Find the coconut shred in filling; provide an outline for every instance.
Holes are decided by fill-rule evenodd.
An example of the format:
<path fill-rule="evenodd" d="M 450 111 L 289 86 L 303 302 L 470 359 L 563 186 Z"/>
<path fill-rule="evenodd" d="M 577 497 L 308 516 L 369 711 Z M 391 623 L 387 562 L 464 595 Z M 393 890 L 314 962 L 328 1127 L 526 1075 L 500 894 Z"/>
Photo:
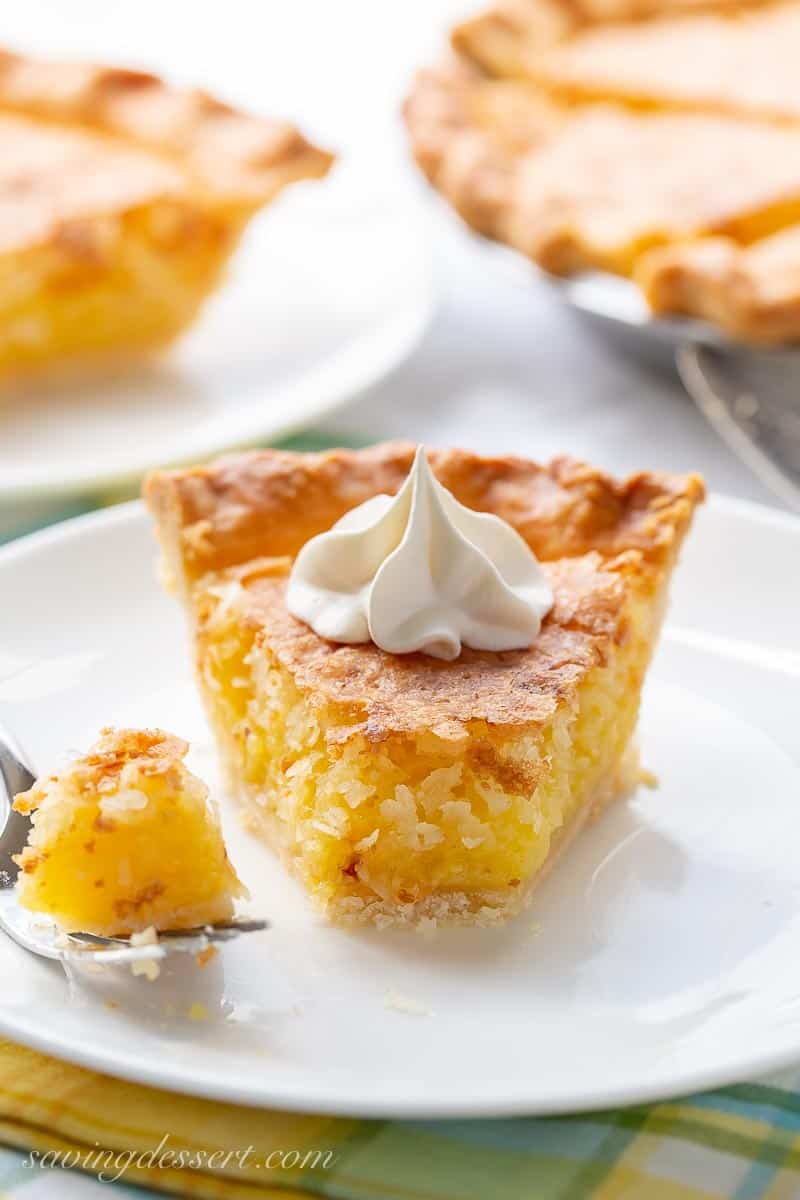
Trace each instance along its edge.
<path fill-rule="evenodd" d="M 553 594 L 536 556 L 517 532 L 497 515 L 476 512 L 460 504 L 434 477 L 423 448 L 419 447 L 410 473 L 396 496 L 379 494 L 347 513 L 328 531 L 311 539 L 300 551 L 289 578 L 288 610 L 326 640 L 348 644 L 374 643 L 389 654 L 420 652 L 449 661 L 458 657 L 463 645 L 484 650 L 498 651 L 527 648 L 538 636 L 543 619 L 553 605 Z"/>

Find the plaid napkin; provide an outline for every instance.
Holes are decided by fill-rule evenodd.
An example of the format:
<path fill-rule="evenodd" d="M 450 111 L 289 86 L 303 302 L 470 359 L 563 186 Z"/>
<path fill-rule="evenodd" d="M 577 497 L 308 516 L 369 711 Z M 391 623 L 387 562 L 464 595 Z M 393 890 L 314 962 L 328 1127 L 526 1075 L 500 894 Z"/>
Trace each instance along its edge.
<path fill-rule="evenodd" d="M 75 1174 L 81 1168 L 102 1181 L 109 1200 L 139 1196 L 128 1185 L 214 1200 L 287 1200 L 291 1195 L 359 1200 L 653 1200 L 768 1200 L 798 1200 L 800 1189 L 800 1072 L 772 1083 L 738 1085 L 681 1102 L 563 1118 L 433 1122 L 356 1121 L 250 1109 L 161 1092 L 74 1067 L 7 1042 L 0 1042 L 0 1141 L 22 1151 L 0 1150 L 0 1196 L 23 1200 L 57 1196 L 61 1200 L 98 1200 L 99 1185 Z"/>
<path fill-rule="evenodd" d="M 0 1149 L 0 1200 L 97 1200 L 103 1193 L 111 1200 L 166 1193 L 219 1200 L 286 1200 L 292 1196 L 329 1197 L 341 1200 L 610 1200 L 800 1200 L 800 1069 L 759 1083 L 746 1083 L 676 1102 L 561 1118 L 423 1122 L 394 1122 L 335 1119 L 244 1108 L 177 1095 L 119 1081 L 0 1040 L 0 1142 L 10 1149 Z M 79 498 L 60 511 L 0 514 L 0 541 L 129 496 L 108 494 Z M 282 443 L 286 448 L 317 449 L 338 443 L 332 438 L 305 436 Z"/>

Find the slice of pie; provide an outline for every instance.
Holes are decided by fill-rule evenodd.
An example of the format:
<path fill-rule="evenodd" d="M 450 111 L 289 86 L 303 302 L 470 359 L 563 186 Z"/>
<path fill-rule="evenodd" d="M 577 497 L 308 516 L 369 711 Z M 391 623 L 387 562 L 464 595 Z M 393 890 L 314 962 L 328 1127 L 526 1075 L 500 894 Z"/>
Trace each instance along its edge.
<path fill-rule="evenodd" d="M 524 538 L 546 570 L 556 601 L 533 646 L 501 653 L 466 649 L 452 662 L 417 653 L 390 655 L 371 643 L 344 646 L 323 639 L 287 611 L 287 576 L 301 547 L 365 500 L 399 491 L 413 463 L 414 446 L 388 443 L 371 449 L 302 455 L 266 450 L 228 457 L 201 468 L 155 473 L 145 484 L 145 497 L 155 519 L 168 581 L 184 601 L 192 627 L 199 684 L 229 777 L 254 832 L 281 854 L 321 908 L 335 919 L 384 923 L 436 920 L 487 924 L 519 913 L 535 884 L 587 819 L 636 780 L 635 731 L 641 687 L 661 623 L 671 571 L 703 488 L 700 478 L 641 473 L 621 482 L 584 463 L 560 458 L 545 466 L 514 458 L 485 458 L 462 450 L 434 451 L 429 456 L 436 478 L 464 506 L 503 518 Z"/>
<path fill-rule="evenodd" d="M 101 350 L 127 351 L 164 345 L 190 323 L 213 288 L 250 218 L 292 181 L 325 175 L 332 157 L 308 143 L 293 126 L 241 113 L 201 92 L 179 91 L 152 75 L 122 69 L 39 61 L 0 51 L 0 371 L 9 371 L 83 352 Z"/>
<path fill-rule="evenodd" d="M 747 123 L 720 116 L 683 113 L 638 113 L 608 104 L 566 109 L 534 85 L 467 76 L 458 68 L 422 75 L 405 109 L 412 147 L 427 175 L 475 229 L 517 248 L 551 273 L 564 274 L 595 268 L 630 276 L 640 255 L 651 247 L 713 235 L 724 235 L 745 244 L 780 230 L 800 220 L 800 129 Z"/>
<path fill-rule="evenodd" d="M 34 815 L 29 843 L 17 858 L 20 871 L 17 887 L 19 902 L 27 909 L 50 916 L 61 929 L 121 937 L 152 928 L 156 930 L 186 929 L 231 919 L 235 899 L 246 894 L 226 854 L 218 814 L 205 785 L 184 766 L 187 743 L 160 730 L 106 729 L 86 755 L 74 758 L 65 768 L 39 779 L 31 790 L 15 797 L 15 810 Z"/>
<path fill-rule="evenodd" d="M 741 246 L 729 238 L 708 238 L 653 250 L 637 263 L 635 277 L 653 311 L 658 314 L 690 316 L 714 322 L 734 338 L 754 343 L 780 344 L 797 337 L 800 326 L 800 225 L 746 246 Z"/>

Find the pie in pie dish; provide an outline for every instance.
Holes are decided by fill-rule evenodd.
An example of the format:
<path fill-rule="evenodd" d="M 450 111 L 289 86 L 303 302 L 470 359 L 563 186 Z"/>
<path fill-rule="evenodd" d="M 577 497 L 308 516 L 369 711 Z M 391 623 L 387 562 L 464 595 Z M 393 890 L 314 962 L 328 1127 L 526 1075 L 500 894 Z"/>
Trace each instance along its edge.
<path fill-rule="evenodd" d="M 325 175 L 332 157 L 307 142 L 293 126 L 241 113 L 201 92 L 178 90 L 152 75 L 123 69 L 39 61 L 0 51 L 0 371 L 10 372 L 72 355 L 99 350 L 132 351 L 164 345 L 188 325 L 216 284 L 249 219 L 292 181 Z"/>
<path fill-rule="evenodd" d="M 652 247 L 687 242 L 706 235 L 725 235 L 744 243 L 769 234 L 790 219 L 800 218 L 800 129 L 764 128 L 723 117 L 675 113 L 637 113 L 606 104 L 566 111 L 524 83 L 469 78 L 462 72 L 442 72 L 422 77 L 406 112 L 419 159 L 428 174 L 472 225 L 522 251 L 551 273 L 564 275 L 594 267 L 629 276 L 641 255 Z"/>
<path fill-rule="evenodd" d="M 405 109 L 413 152 L 427 177 L 475 230 L 520 251 L 550 273 L 562 275 L 597 269 L 633 278 L 656 313 L 711 318 L 738 340 L 770 343 L 800 337 L 800 295 L 794 261 L 772 288 L 764 273 L 767 263 L 778 262 L 777 245 L 794 251 L 800 220 L 800 91 L 795 80 L 800 47 L 800 3 L 745 5 L 572 5 L 560 0 L 511 0 L 455 29 L 452 42 L 459 56 L 438 70 L 421 72 Z M 721 304 L 708 301 L 721 272 L 689 269 L 680 272 L 680 287 L 662 285 L 668 274 L 658 263 L 705 264 L 721 252 L 717 238 L 727 243 L 729 277 L 739 280 Z M 780 316 L 770 317 L 771 292 L 780 293 Z"/>
<path fill-rule="evenodd" d="M 503 518 L 535 553 L 551 585 L 555 602 L 532 646 L 495 652 L 465 648 L 450 662 L 419 653 L 389 654 L 371 642 L 345 646 L 322 638 L 287 609 L 287 582 L 293 561 L 306 543 L 366 500 L 400 491 L 414 460 L 414 446 L 387 443 L 368 450 L 305 454 L 259 451 L 227 457 L 202 467 L 153 474 L 145 484 L 145 498 L 155 518 L 167 580 L 184 601 L 192 625 L 198 681 L 227 772 L 253 831 L 280 854 L 320 907 L 336 920 L 385 924 L 436 920 L 489 925 L 522 909 L 534 885 L 587 819 L 638 779 L 634 739 L 641 687 L 662 620 L 670 574 L 704 486 L 699 478 L 642 473 L 620 482 L 577 460 L 558 459 L 545 466 L 514 458 L 485 458 L 462 450 L 433 451 L 428 458 L 436 478 L 463 506 Z"/>
<path fill-rule="evenodd" d="M 38 780 L 30 790 L 15 797 L 15 810 L 32 814 L 32 829 L 28 844 L 19 856 L 18 899 L 24 908 L 50 916 L 61 929 L 121 937 L 147 930 L 187 929 L 232 919 L 235 899 L 246 894 L 227 856 L 217 811 L 204 784 L 184 766 L 188 744 L 162 730 L 105 729 L 86 755 L 73 759 L 66 767 Z"/>

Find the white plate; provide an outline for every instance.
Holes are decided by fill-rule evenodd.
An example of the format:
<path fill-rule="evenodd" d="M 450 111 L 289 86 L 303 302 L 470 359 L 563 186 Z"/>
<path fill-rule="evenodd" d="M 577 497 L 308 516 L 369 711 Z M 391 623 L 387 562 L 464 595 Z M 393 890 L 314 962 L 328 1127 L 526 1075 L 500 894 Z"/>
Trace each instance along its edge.
<path fill-rule="evenodd" d="M 228 278 L 195 325 L 167 354 L 134 365 L 67 371 L 7 386 L 0 393 L 0 502 L 129 483 L 153 467 L 170 462 L 196 461 L 228 447 L 276 438 L 316 420 L 379 379 L 409 353 L 428 324 L 434 305 L 425 226 L 413 199 L 382 194 L 351 167 L 338 167 L 326 181 L 299 184 L 255 221 L 233 261 Z"/>
<path fill-rule="evenodd" d="M 311 913 L 299 888 L 224 808 L 232 855 L 253 893 L 253 909 L 274 919 L 273 931 L 230 945 L 215 965 L 152 986 L 127 976 L 104 985 L 120 1006 L 109 1008 L 100 982 L 68 983 L 57 967 L 31 959 L 11 943 L 0 943 L 0 1031 L 14 1039 L 113 1074 L 207 1096 L 295 1109 L 414 1117 L 558 1112 L 649 1100 L 749 1076 L 800 1058 L 800 824 L 797 719 L 800 684 L 800 522 L 765 509 L 718 499 L 701 513 L 677 581 L 672 620 L 647 687 L 643 727 L 644 758 L 662 784 L 615 808 L 585 834 L 539 893 L 530 912 L 503 930 L 441 930 L 430 943 L 414 932 L 336 931 Z M 0 552 L 0 718 L 13 728 L 41 767 L 69 746 L 81 747 L 105 721 L 160 723 L 195 740 L 193 763 L 216 782 L 213 755 L 191 683 L 182 615 L 155 583 L 153 545 L 144 513 L 134 504 L 39 534 Z M 391 990 L 428 1010 L 426 1016 L 386 1007 Z M 191 999 L 205 1003 L 211 1019 L 196 1024 L 183 1016 Z"/>

